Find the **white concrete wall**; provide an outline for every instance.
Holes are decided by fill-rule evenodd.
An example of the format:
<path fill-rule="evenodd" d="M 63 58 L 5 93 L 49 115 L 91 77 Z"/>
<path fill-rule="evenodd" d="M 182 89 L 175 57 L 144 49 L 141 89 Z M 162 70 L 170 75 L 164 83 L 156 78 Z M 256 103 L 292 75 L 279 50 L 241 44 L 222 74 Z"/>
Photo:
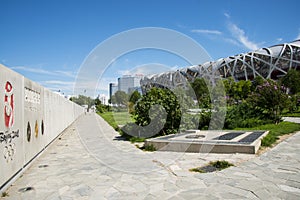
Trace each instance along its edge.
<path fill-rule="evenodd" d="M 0 190 L 7 186 L 7 182 L 17 174 L 37 155 L 54 139 L 78 117 L 84 112 L 84 108 L 45 88 L 17 73 L 0 64 Z"/>

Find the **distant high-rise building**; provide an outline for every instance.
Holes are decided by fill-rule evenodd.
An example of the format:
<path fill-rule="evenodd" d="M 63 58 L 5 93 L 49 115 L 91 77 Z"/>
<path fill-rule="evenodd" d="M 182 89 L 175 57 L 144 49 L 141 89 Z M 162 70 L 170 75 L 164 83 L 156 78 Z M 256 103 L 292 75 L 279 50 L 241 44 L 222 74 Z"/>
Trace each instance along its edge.
<path fill-rule="evenodd" d="M 132 88 L 140 87 L 140 81 L 143 76 L 141 75 L 132 76 L 130 75 L 125 75 L 125 76 L 118 78 L 118 89 L 119 91 L 123 91 L 127 93 L 128 93 L 131 91 L 131 87 Z"/>
<path fill-rule="evenodd" d="M 110 100 L 111 98 L 118 90 L 118 85 L 114 83 L 110 83 L 109 86 L 109 96 Z"/>
<path fill-rule="evenodd" d="M 104 94 L 99 94 L 97 98 L 100 100 L 102 104 L 107 105 L 108 104 L 108 100 L 106 95 Z"/>

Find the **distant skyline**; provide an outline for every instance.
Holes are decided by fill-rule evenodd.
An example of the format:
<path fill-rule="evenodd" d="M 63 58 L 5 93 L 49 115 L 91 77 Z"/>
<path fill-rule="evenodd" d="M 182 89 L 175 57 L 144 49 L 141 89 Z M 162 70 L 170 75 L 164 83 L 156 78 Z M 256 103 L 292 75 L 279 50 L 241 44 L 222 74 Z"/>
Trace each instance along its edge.
<path fill-rule="evenodd" d="M 159 27 L 171 29 L 187 35 L 204 47 L 213 60 L 254 50 L 259 48 L 300 39 L 300 23 L 298 13 L 300 1 L 296 0 L 279 1 L 275 0 L 254 1 L 220 0 L 212 0 L 208 1 L 200 0 L 168 0 L 160 1 L 114 0 L 110 1 L 102 0 L 76 0 L 32 1 L 0 0 L 0 17 L 1 32 L 0 37 L 0 63 L 14 70 L 48 88 L 55 91 L 60 90 L 66 94 L 71 94 L 77 73 L 84 60 L 95 47 L 108 38 L 121 32 L 136 28 L 149 27 Z M 118 58 L 105 72 L 99 83 L 98 93 L 108 95 L 108 82 L 117 82 L 117 78 L 130 73 L 138 73 L 147 74 L 185 67 L 189 64 L 186 61 L 170 53 L 156 50 L 147 49 L 128 53 Z M 149 63 L 155 63 L 154 67 L 149 67 Z"/>

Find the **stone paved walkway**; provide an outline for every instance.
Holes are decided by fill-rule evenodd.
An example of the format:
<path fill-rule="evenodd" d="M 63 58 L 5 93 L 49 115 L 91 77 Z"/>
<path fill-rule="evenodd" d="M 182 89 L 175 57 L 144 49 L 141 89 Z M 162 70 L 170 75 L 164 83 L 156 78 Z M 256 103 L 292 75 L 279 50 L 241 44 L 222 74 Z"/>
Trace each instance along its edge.
<path fill-rule="evenodd" d="M 134 145 L 115 137 L 119 135 L 100 117 L 94 114 L 88 114 L 81 117 L 64 132 L 60 138 L 51 145 L 13 185 L 7 191 L 9 196 L 1 199 L 26 199 L 53 200 L 60 199 L 64 200 L 103 199 L 206 199 L 300 199 L 300 132 L 284 141 L 271 150 L 260 156 L 240 154 L 210 154 L 163 152 L 144 152 L 138 149 Z M 220 160 L 220 158 L 232 162 L 237 166 L 218 172 L 202 174 L 189 172 L 190 168 L 201 166 L 212 160 Z M 33 187 L 33 190 L 22 192 L 18 191 L 25 187 Z"/>

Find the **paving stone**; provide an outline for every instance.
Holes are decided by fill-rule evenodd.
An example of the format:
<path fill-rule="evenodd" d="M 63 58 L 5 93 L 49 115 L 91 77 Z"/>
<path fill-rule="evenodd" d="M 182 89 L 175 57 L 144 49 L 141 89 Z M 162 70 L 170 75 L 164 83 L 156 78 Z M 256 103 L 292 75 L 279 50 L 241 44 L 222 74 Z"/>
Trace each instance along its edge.
<path fill-rule="evenodd" d="M 255 190 L 255 194 L 257 195 L 259 199 L 271 199 L 272 198 L 273 200 L 272 195 L 269 191 L 268 193 L 268 190 L 264 189 L 257 189 L 259 190 Z"/>
<path fill-rule="evenodd" d="M 221 199 L 243 199 L 243 196 L 228 192 L 224 193 L 222 193 L 219 195 L 223 198 Z"/>
<path fill-rule="evenodd" d="M 65 186 L 59 189 L 59 195 L 63 195 L 64 193 L 70 189 L 70 187 L 69 186 Z"/>
<path fill-rule="evenodd" d="M 205 194 L 205 190 L 203 187 L 202 189 L 196 190 L 188 190 L 181 192 L 178 194 L 176 195 L 184 199 L 201 199 L 202 195 Z"/>
<path fill-rule="evenodd" d="M 155 196 L 151 194 L 149 194 L 143 199 L 146 200 L 157 200 L 158 197 Z"/>
<path fill-rule="evenodd" d="M 281 199 L 288 200 L 298 200 L 300 199 L 300 195 L 295 193 L 285 192 L 286 191 L 281 191 L 280 193 L 275 196 Z"/>
<path fill-rule="evenodd" d="M 293 187 L 286 185 L 278 185 L 280 189 L 286 192 L 297 193 L 300 195 L 300 189 L 295 187 Z"/>
<path fill-rule="evenodd" d="M 9 196 L 0 199 L 31 199 L 64 199 L 68 200 L 101 199 L 300 199 L 300 156 L 299 152 L 300 146 L 300 131 L 261 156 L 237 154 L 209 154 L 166 152 L 143 152 L 127 141 L 113 140 L 119 134 L 106 124 L 102 118 L 92 113 L 81 117 L 63 133 L 60 140 L 56 140 L 8 190 Z M 222 171 L 203 174 L 190 172 L 189 169 L 202 166 L 214 160 L 227 160 L 237 165 Z M 35 190 L 24 193 L 18 193 L 18 189 L 31 185 Z M 48 164 L 45 169 L 38 166 Z M 82 137 L 86 135 L 86 140 Z"/>

